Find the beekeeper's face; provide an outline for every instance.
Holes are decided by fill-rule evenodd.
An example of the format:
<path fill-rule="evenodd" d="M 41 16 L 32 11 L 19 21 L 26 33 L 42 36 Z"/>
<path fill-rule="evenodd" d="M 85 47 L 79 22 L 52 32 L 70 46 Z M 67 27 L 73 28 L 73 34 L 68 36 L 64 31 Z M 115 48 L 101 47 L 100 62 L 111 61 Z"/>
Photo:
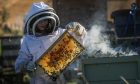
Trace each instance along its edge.
<path fill-rule="evenodd" d="M 49 29 L 48 25 L 48 23 L 49 25 L 48 20 L 42 20 L 38 22 L 37 26 L 38 30 L 42 31 L 46 29 Z"/>
<path fill-rule="evenodd" d="M 52 26 L 54 25 L 52 24 L 51 20 L 47 19 L 43 19 L 45 20 L 41 20 L 36 24 L 35 33 L 36 31 L 36 36 L 40 36 L 52 34 L 53 30 Z"/>

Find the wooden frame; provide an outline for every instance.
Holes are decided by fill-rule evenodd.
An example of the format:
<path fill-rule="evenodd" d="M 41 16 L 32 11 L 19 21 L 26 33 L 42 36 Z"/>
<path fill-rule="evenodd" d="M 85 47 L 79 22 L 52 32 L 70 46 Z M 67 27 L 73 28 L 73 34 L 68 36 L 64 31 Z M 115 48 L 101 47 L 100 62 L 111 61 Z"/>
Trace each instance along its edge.
<path fill-rule="evenodd" d="M 48 74 L 48 75 L 52 77 L 56 77 L 61 74 L 61 73 L 69 64 L 75 60 L 84 49 L 84 48 L 71 34 L 67 31 L 65 31 L 54 43 L 51 47 L 47 50 L 46 51 L 39 59 L 38 61 L 37 59 L 37 63 L 42 69 L 43 67 L 44 72 Z"/>

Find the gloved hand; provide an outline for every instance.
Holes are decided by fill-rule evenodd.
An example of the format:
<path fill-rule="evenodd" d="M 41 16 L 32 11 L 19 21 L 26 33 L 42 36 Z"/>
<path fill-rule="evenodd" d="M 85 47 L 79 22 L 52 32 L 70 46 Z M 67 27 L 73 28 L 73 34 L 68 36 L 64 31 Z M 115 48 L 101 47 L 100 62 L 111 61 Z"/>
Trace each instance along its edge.
<path fill-rule="evenodd" d="M 65 26 L 66 30 L 67 28 L 69 32 L 74 32 L 77 36 L 81 36 L 85 34 L 86 34 L 86 30 L 85 29 L 80 23 L 76 22 L 71 22 L 69 23 Z"/>
<path fill-rule="evenodd" d="M 31 62 L 28 62 L 27 66 L 27 70 L 30 71 L 34 71 L 36 68 L 36 66 L 34 62 L 33 61 L 29 61 Z"/>

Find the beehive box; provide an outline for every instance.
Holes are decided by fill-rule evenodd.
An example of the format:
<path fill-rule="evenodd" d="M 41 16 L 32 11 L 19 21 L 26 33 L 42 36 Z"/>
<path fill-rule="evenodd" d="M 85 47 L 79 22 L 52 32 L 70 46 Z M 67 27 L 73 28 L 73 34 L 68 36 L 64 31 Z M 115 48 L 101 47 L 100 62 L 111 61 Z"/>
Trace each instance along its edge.
<path fill-rule="evenodd" d="M 131 15 L 130 12 L 132 10 L 128 9 L 123 9 L 121 10 L 117 10 L 113 12 L 112 13 L 111 15 L 114 21 L 115 29 L 116 36 L 119 38 L 130 37 L 140 37 L 140 27 L 139 29 L 140 23 L 140 10 L 137 10 L 135 16 Z"/>
<path fill-rule="evenodd" d="M 90 84 L 139 84 L 140 80 L 140 56 L 125 56 L 123 57 L 113 57 L 97 58 L 92 58 L 86 59 L 82 61 L 82 70 L 86 79 L 89 83 Z"/>

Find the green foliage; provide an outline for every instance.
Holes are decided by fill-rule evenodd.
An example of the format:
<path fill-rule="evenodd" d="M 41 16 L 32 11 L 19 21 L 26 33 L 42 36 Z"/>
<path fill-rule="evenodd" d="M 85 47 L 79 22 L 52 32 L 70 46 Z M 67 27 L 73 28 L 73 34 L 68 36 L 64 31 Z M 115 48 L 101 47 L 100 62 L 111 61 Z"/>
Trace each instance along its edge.
<path fill-rule="evenodd" d="M 0 36 L 22 36 L 23 35 L 23 31 L 19 30 L 11 30 L 10 28 L 5 30 L 1 28 L 0 29 Z"/>
<path fill-rule="evenodd" d="M 9 16 L 9 14 L 6 8 L 4 6 L 3 9 L 1 16 L 2 14 L 1 18 L 3 19 L 1 19 L 4 24 L 7 20 Z"/>

